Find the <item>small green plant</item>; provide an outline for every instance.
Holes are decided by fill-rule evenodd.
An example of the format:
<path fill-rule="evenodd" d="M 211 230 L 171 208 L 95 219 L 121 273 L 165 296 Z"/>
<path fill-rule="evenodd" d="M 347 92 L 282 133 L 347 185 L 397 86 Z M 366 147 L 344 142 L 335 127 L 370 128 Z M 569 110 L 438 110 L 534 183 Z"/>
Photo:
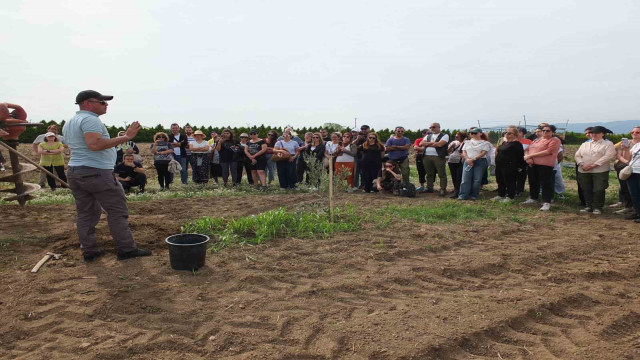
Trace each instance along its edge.
<path fill-rule="evenodd" d="M 378 242 L 375 244 L 374 245 L 375 248 L 379 250 L 382 250 L 384 247 L 384 242 L 382 238 L 380 238 Z"/>
<path fill-rule="evenodd" d="M 184 233 L 198 233 L 208 235 L 215 239 L 210 246 L 211 251 L 216 252 L 233 244 L 259 244 L 280 237 L 325 238 L 336 232 L 355 231 L 360 229 L 361 219 L 355 213 L 353 206 L 349 205 L 344 208 L 336 208 L 334 212 L 334 222 L 332 223 L 327 209 L 309 209 L 303 212 L 287 212 L 285 208 L 280 208 L 255 215 L 229 219 L 205 217 L 188 222 L 180 229 Z"/>

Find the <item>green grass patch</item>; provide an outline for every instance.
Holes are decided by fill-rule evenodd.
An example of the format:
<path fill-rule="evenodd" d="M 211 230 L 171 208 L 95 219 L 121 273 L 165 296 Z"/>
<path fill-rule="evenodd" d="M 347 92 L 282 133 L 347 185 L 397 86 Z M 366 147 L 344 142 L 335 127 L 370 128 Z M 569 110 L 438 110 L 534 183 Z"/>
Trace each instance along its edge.
<path fill-rule="evenodd" d="M 246 244 L 253 245 L 258 244 L 281 237 L 317 238 L 318 237 L 325 238 L 336 232 L 356 231 L 360 229 L 361 218 L 357 216 L 353 207 L 349 205 L 343 208 L 336 208 L 334 212 L 334 223 L 330 219 L 330 215 L 327 209 L 305 209 L 305 211 L 288 212 L 284 207 L 258 214 L 244 217 L 226 219 L 217 217 L 203 217 L 186 223 L 180 230 L 184 233 L 195 233 L 209 235 L 212 239 L 210 249 L 215 252 L 235 244 Z"/>

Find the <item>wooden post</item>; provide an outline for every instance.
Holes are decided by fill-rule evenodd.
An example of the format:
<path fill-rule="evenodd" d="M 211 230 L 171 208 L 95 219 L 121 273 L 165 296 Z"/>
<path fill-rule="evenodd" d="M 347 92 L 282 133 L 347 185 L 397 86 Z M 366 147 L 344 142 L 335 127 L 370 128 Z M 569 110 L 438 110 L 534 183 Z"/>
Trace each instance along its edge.
<path fill-rule="evenodd" d="M 334 177 L 333 170 L 333 155 L 330 155 L 329 160 L 329 202 L 330 220 L 333 224 L 334 220 L 334 214 L 333 195 L 333 175 Z"/>

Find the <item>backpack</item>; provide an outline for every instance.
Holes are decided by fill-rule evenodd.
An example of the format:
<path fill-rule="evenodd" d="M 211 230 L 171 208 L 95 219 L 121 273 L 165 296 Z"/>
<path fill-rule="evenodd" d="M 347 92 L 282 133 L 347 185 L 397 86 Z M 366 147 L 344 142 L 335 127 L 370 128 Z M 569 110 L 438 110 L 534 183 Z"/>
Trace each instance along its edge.
<path fill-rule="evenodd" d="M 405 197 L 416 197 L 416 188 L 414 184 L 412 183 L 401 183 L 398 188 L 397 193 L 398 196 Z"/>

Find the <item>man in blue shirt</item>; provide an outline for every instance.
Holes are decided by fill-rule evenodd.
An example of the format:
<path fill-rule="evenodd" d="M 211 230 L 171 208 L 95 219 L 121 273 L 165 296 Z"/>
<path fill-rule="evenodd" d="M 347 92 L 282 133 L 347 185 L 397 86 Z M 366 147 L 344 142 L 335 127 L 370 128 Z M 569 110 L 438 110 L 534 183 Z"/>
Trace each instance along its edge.
<path fill-rule="evenodd" d="M 408 138 L 404 137 L 404 128 L 400 126 L 395 128 L 395 135 L 389 138 L 385 144 L 387 153 L 389 159 L 398 163 L 401 169 L 403 183 L 409 183 L 410 171 L 408 155 L 411 142 Z"/>
<path fill-rule="evenodd" d="M 71 151 L 67 177 L 75 200 L 77 211 L 77 231 L 84 259 L 88 263 L 105 254 L 97 244 L 95 227 L 99 221 L 103 208 L 107 214 L 107 219 L 111 234 L 116 243 L 118 260 L 151 255 L 151 251 L 139 249 L 133 239 L 128 222 L 129 213 L 123 188 L 113 175 L 113 167 L 116 157 L 116 145 L 122 144 L 134 138 L 141 127 L 137 121 L 131 124 L 124 135 L 111 139 L 104 124 L 100 121 L 99 116 L 107 112 L 108 100 L 112 100 L 113 96 L 104 95 L 92 90 L 84 90 L 77 95 L 76 102 L 80 109 L 72 119 L 65 123 L 63 133 Z"/>

